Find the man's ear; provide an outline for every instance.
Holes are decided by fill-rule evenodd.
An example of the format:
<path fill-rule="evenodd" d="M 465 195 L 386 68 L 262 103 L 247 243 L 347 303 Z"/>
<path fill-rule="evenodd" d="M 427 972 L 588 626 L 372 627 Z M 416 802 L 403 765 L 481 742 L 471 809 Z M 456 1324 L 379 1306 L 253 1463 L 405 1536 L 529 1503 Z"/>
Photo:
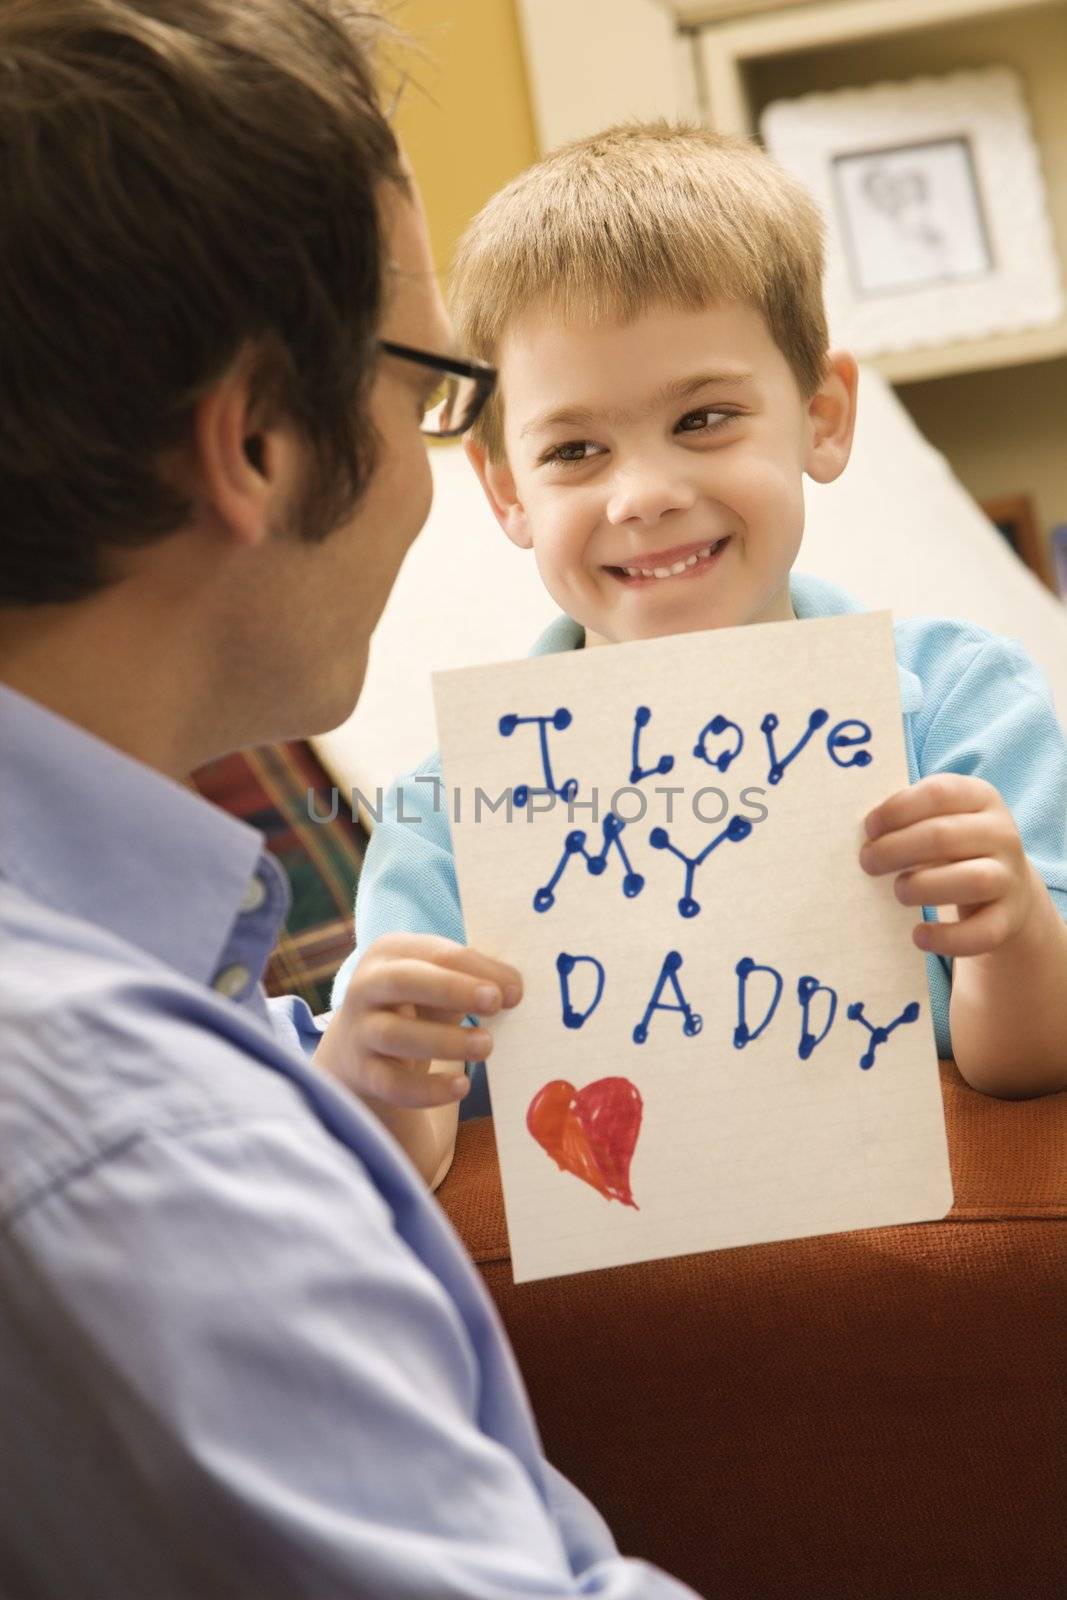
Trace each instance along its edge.
<path fill-rule="evenodd" d="M 488 501 L 500 525 L 509 538 L 520 548 L 529 549 L 533 547 L 524 508 L 518 496 L 513 476 L 505 458 L 495 461 L 490 460 L 484 448 L 469 438 L 464 441 L 465 452 L 478 477 Z"/>
<path fill-rule="evenodd" d="M 850 455 L 855 425 L 858 381 L 858 368 L 854 357 L 848 351 L 837 350 L 828 352 L 826 373 L 818 389 L 808 402 L 809 439 L 803 468 L 814 481 L 828 483 L 837 478 L 846 466 Z"/>
<path fill-rule="evenodd" d="M 249 547 L 264 542 L 277 519 L 277 508 L 285 502 L 288 480 L 294 469 L 285 432 L 264 426 L 252 413 L 248 360 L 238 358 L 196 405 L 193 430 L 197 494 L 218 529 L 230 540 Z"/>

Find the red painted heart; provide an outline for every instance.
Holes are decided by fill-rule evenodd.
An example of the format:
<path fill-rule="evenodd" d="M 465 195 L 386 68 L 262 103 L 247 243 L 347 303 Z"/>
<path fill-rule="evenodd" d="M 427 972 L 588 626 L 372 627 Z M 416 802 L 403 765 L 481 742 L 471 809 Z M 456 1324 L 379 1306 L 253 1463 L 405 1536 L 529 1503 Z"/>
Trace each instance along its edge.
<path fill-rule="evenodd" d="M 637 1209 L 629 1183 L 629 1170 L 642 1119 L 642 1099 L 635 1085 L 623 1077 L 612 1077 L 599 1080 L 578 1091 L 567 1081 L 556 1080 L 544 1086 L 531 1101 L 527 1114 L 527 1129 L 563 1171 L 569 1171 L 605 1196 Z"/>

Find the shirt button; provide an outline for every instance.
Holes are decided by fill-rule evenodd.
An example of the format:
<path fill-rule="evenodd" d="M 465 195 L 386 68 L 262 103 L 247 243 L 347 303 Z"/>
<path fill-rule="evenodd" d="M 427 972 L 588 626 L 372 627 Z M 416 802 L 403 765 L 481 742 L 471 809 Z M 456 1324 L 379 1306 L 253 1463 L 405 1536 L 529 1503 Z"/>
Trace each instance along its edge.
<path fill-rule="evenodd" d="M 221 970 L 213 980 L 212 987 L 215 991 L 229 998 L 234 998 L 247 986 L 251 975 L 248 968 L 240 964 L 235 964 Z"/>
<path fill-rule="evenodd" d="M 264 903 L 267 897 L 267 891 L 265 883 L 257 876 L 253 876 L 246 888 L 240 907 L 241 914 L 256 912 Z"/>

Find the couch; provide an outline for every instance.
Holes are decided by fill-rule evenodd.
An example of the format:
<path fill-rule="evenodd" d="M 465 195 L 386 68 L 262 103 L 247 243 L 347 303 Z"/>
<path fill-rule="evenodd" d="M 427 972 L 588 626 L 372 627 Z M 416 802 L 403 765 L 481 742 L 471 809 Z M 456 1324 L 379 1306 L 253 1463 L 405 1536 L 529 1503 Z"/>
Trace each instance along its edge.
<path fill-rule="evenodd" d="M 972 1091 L 949 1061 L 940 1066 L 955 1193 L 954 1207 L 945 1220 L 725 1250 L 515 1286 L 512 1279 L 491 1119 L 463 1122 L 453 1166 L 437 1196 L 482 1272 L 515 1348 L 549 1458 L 587 1493 L 608 1520 L 622 1549 L 664 1566 L 711 1600 L 1047 1600 L 1067 1592 L 1067 1389 L 1067 1207 L 1063 1182 L 1067 1093 L 1028 1101 L 1000 1101 Z"/>

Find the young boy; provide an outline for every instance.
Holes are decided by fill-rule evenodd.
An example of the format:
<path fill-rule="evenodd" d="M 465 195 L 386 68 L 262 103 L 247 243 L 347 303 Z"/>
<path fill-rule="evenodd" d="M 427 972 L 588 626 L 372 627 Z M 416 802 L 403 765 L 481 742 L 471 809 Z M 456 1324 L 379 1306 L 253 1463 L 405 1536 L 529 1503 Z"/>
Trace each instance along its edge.
<path fill-rule="evenodd" d="M 554 152 L 499 193 L 468 228 L 454 268 L 453 309 L 462 346 L 499 367 L 500 383 L 466 449 L 504 533 L 533 555 L 543 582 L 564 613 L 533 648 L 538 654 L 711 628 L 824 616 L 861 609 L 833 585 L 793 573 L 803 528 L 802 476 L 831 482 L 849 460 L 858 375 L 852 356 L 827 349 L 820 218 L 810 197 L 753 145 L 694 127 L 624 126 Z M 965 622 L 913 620 L 895 625 L 910 784 L 870 813 L 859 865 L 872 875 L 894 874 L 896 895 L 922 915 L 913 935 L 926 958 L 937 1045 L 977 1090 L 1010 1097 L 1047 1093 L 1067 1084 L 1067 747 L 1039 672 L 1020 647 Z M 383 933 L 464 938 L 446 806 L 435 806 L 436 757 L 401 782 L 405 819 L 396 821 L 397 792 L 371 839 L 356 904 L 359 983 L 392 947 L 373 944 Z M 432 1183 L 448 1168 L 457 1117 L 456 1100 L 407 1116 L 398 1131 Z M 354 954 L 336 978 L 335 1006 L 353 977 Z"/>

